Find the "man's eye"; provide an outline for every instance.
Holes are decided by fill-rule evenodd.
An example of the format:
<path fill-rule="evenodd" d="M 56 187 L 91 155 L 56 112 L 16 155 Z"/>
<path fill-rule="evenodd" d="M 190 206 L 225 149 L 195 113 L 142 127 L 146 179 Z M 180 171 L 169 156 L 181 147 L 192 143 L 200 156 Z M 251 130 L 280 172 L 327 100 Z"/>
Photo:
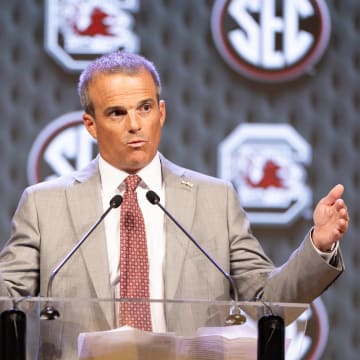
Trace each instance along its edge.
<path fill-rule="evenodd" d="M 109 113 L 110 118 L 111 117 L 120 116 L 126 115 L 126 111 L 125 110 L 117 109 L 118 110 L 114 110 Z"/>
<path fill-rule="evenodd" d="M 141 108 L 141 110 L 146 112 L 151 110 L 152 108 L 151 104 L 143 104 Z"/>

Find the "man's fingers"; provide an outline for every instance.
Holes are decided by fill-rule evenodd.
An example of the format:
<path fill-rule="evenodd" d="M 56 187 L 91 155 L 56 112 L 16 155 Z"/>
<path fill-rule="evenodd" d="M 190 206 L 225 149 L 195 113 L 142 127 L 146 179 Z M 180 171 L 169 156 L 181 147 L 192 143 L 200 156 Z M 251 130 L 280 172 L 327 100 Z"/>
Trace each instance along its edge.
<path fill-rule="evenodd" d="M 343 199 L 337 199 L 334 204 L 335 205 L 335 209 L 340 212 L 340 211 L 345 214 L 346 212 L 347 214 L 347 207 Z"/>
<path fill-rule="evenodd" d="M 338 199 L 335 203 L 335 208 L 338 214 L 339 220 L 339 231 L 342 233 L 346 232 L 349 225 L 350 218 L 349 217 L 348 211 L 345 203 L 342 199 Z"/>
<path fill-rule="evenodd" d="M 344 192 L 344 186 L 341 184 L 337 184 L 332 188 L 326 196 L 322 199 L 322 203 L 323 203 L 326 205 L 333 205 L 336 201 L 336 200 L 340 199 Z"/>

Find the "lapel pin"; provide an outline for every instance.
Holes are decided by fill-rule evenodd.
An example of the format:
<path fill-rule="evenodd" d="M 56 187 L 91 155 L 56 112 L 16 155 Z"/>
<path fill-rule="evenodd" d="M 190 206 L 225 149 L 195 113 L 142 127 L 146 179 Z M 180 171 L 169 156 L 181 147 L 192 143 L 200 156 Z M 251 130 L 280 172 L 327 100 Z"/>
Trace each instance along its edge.
<path fill-rule="evenodd" d="M 183 180 L 182 179 L 181 184 L 186 186 L 190 188 L 192 188 L 193 187 L 193 183 L 190 182 L 185 180 Z"/>

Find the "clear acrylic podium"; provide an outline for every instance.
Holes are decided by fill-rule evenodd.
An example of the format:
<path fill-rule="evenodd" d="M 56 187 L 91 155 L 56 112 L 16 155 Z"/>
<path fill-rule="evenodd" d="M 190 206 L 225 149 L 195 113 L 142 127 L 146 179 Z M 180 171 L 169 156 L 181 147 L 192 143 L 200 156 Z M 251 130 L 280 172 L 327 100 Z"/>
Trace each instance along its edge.
<path fill-rule="evenodd" d="M 165 312 L 166 326 L 163 333 L 148 333 L 125 327 L 116 329 L 116 309 L 123 300 L 105 299 L 59 298 L 12 298 L 0 297 L 0 347 L 0 358 L 6 360 L 1 354 L 12 352 L 12 360 L 69 360 L 82 359 L 110 360 L 114 359 L 145 360 L 158 360 L 215 359 L 230 360 L 256 359 L 257 329 L 259 319 L 270 314 L 277 315 L 284 319 L 285 325 L 286 351 L 296 352 L 300 353 L 302 343 L 301 339 L 304 335 L 306 328 L 306 321 L 297 322 L 298 317 L 307 310 L 309 304 L 283 303 L 239 302 L 237 304 L 246 316 L 246 323 L 242 325 L 225 326 L 225 320 L 235 303 L 231 301 L 183 300 L 148 300 L 152 306 L 162 306 Z M 61 315 L 55 319 L 43 319 L 40 315 L 47 305 L 54 308 Z M 288 337 L 288 328 L 296 323 L 297 341 Z M 21 353 L 22 346 L 25 354 Z"/>

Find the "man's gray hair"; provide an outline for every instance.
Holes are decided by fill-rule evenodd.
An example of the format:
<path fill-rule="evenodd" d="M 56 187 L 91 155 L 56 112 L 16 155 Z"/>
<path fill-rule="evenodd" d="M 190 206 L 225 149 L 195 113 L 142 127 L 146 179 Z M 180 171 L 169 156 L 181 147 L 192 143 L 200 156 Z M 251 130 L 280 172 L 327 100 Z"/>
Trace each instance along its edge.
<path fill-rule="evenodd" d="M 89 85 L 96 74 L 123 73 L 129 75 L 135 75 L 141 71 L 145 70 L 149 72 L 151 75 L 157 88 L 157 94 L 158 100 L 160 100 L 161 88 L 161 80 L 155 65 L 150 61 L 144 57 L 136 54 L 120 51 L 112 53 L 106 54 L 92 61 L 83 71 L 80 76 L 78 84 L 78 92 L 81 104 L 86 113 L 94 116 L 94 107 L 89 95 Z"/>

